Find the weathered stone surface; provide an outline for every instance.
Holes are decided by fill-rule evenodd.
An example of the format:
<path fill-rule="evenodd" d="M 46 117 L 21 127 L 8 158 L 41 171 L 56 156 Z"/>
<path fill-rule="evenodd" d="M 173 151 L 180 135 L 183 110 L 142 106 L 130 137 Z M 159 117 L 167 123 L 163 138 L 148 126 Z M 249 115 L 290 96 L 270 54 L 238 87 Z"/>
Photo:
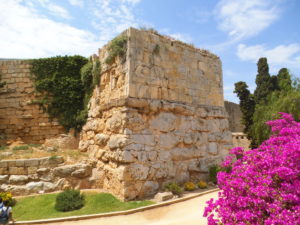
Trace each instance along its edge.
<path fill-rule="evenodd" d="M 159 146 L 162 148 L 166 149 L 170 149 L 174 147 L 179 143 L 179 138 L 172 134 L 161 134 L 159 137 Z"/>
<path fill-rule="evenodd" d="M 54 175 L 61 177 L 65 177 L 70 176 L 72 172 L 74 172 L 77 168 L 77 166 L 75 165 L 66 165 L 58 167 L 53 170 Z"/>
<path fill-rule="evenodd" d="M 208 148 L 208 153 L 213 155 L 217 155 L 218 153 L 218 147 L 216 143 L 212 142 L 213 143 L 209 143 Z"/>
<path fill-rule="evenodd" d="M 102 134 L 96 134 L 95 137 L 95 143 L 100 146 L 105 146 L 109 138 L 109 136 L 105 134 L 101 133 Z"/>
<path fill-rule="evenodd" d="M 173 192 L 161 192 L 163 193 L 159 192 L 161 193 L 157 193 L 154 198 L 156 202 L 160 202 L 169 200 L 173 198 L 174 197 L 172 193 Z"/>
<path fill-rule="evenodd" d="M 14 184 L 25 184 L 28 180 L 28 176 L 22 175 L 11 175 L 9 179 L 9 183 Z"/>
<path fill-rule="evenodd" d="M 8 179 L 8 175 L 0 175 L 0 185 L 2 183 L 6 183 Z"/>
<path fill-rule="evenodd" d="M 121 135 L 113 135 L 115 136 L 111 136 L 110 141 L 109 139 L 108 145 L 111 150 L 114 150 L 118 148 L 123 148 L 128 142 L 128 140 L 125 136 Z"/>
<path fill-rule="evenodd" d="M 176 126 L 176 117 L 174 114 L 170 113 L 163 113 L 165 112 L 161 113 L 155 119 L 151 120 L 150 124 L 150 128 L 156 130 L 158 130 L 164 132 L 168 132 L 174 130 Z"/>

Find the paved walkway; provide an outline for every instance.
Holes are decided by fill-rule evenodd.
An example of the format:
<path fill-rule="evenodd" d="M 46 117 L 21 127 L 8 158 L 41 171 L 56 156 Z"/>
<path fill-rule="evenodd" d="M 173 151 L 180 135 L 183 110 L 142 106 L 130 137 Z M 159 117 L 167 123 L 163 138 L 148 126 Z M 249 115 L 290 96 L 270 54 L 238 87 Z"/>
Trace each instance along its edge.
<path fill-rule="evenodd" d="M 212 198 L 217 198 L 217 191 L 209 194 L 192 199 L 182 202 L 171 205 L 136 213 L 129 215 L 125 215 L 102 218 L 89 219 L 77 221 L 71 221 L 61 222 L 49 223 L 47 224 L 58 225 L 109 225 L 184 225 L 207 225 L 207 219 L 202 217 L 205 205 L 205 202 Z"/>

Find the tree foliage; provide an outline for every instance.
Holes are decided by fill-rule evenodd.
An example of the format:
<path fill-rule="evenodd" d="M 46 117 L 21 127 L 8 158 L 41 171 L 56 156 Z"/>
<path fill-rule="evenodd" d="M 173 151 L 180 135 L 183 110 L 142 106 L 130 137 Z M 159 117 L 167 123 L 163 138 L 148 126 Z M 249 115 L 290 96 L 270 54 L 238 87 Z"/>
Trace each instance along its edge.
<path fill-rule="evenodd" d="M 234 93 L 236 93 L 240 100 L 240 106 L 242 114 L 242 122 L 245 127 L 244 131 L 251 141 L 251 147 L 257 147 L 270 136 L 270 130 L 265 123 L 269 120 L 277 118 L 278 112 L 285 112 L 290 113 L 297 118 L 300 116 L 300 109 L 298 97 L 299 95 L 299 82 L 296 81 L 292 82 L 290 72 L 285 68 L 280 69 L 277 75 L 270 76 L 268 63 L 266 58 L 260 58 L 257 63 L 258 69 L 258 73 L 256 77 L 256 82 L 257 86 L 253 95 L 250 92 L 246 83 L 241 81 L 236 83 Z"/>
<path fill-rule="evenodd" d="M 89 62 L 86 58 L 76 55 L 78 56 L 60 56 L 48 58 L 44 58 L 31 60 L 31 71 L 34 81 L 36 90 L 41 93 L 41 97 L 38 102 L 49 114 L 50 116 L 58 119 L 59 123 L 67 129 L 75 128 L 78 132 L 85 123 L 87 116 L 87 102 L 88 102 L 94 87 L 93 82 L 93 63 Z M 99 72 L 96 76 L 100 76 L 100 67 L 96 70 Z"/>
<path fill-rule="evenodd" d="M 245 128 L 245 133 L 249 134 L 249 131 L 253 121 L 252 119 L 255 107 L 255 103 L 253 97 L 253 96 L 248 89 L 248 87 L 246 83 L 241 81 L 236 83 L 235 84 L 235 88 L 234 93 L 236 93 L 240 100 L 240 107 L 242 114 L 242 123 L 244 124 Z"/>

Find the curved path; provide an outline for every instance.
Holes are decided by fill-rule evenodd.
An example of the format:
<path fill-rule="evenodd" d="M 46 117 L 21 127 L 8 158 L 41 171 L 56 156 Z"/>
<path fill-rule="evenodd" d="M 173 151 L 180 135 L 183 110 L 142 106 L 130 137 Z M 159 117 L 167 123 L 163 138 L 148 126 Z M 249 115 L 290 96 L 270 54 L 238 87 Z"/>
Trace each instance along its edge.
<path fill-rule="evenodd" d="M 46 224 L 59 225 L 123 225 L 186 225 L 207 225 L 207 219 L 202 217 L 204 210 L 206 200 L 207 201 L 211 198 L 217 198 L 218 196 L 217 191 L 205 195 L 181 202 L 161 207 L 127 215 L 123 215 L 110 217 L 99 218 L 89 219 L 77 221 L 68 221 L 62 222 L 48 223 Z"/>

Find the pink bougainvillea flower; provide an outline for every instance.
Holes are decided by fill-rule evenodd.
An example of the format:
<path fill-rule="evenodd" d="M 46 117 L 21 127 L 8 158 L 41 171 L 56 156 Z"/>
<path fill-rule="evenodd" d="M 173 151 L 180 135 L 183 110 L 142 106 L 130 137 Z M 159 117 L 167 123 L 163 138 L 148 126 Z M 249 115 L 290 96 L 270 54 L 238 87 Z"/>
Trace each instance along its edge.
<path fill-rule="evenodd" d="M 230 152 L 231 156 L 227 156 L 221 167 L 231 167 L 231 170 L 222 171 L 218 173 L 217 178 L 220 189 L 219 196 L 217 200 L 212 199 L 208 201 L 205 209 L 204 216 L 208 218 L 208 224 L 211 225 L 221 224 L 226 225 L 240 225 L 244 224 L 259 225 L 291 225 L 300 224 L 300 123 L 295 121 L 291 115 L 286 113 L 281 113 L 281 119 L 267 122 L 272 129 L 273 135 L 267 140 L 262 143 L 260 147 L 244 152 L 242 148 L 233 148 Z"/>

